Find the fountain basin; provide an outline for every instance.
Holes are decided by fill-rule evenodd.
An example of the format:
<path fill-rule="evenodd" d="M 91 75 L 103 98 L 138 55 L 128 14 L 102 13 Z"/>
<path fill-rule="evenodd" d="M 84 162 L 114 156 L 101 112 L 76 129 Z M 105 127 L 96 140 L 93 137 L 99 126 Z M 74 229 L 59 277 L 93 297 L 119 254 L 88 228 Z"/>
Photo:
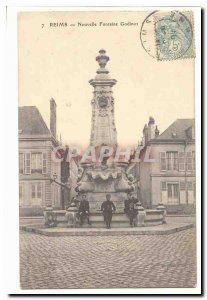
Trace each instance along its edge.
<path fill-rule="evenodd" d="M 142 226 L 146 227 L 147 226 L 153 226 L 160 225 L 164 223 L 165 223 L 165 211 L 163 210 L 151 209 L 147 209 L 146 211 L 145 209 L 145 214 L 144 221 Z M 120 227 L 118 228 L 126 227 L 130 227 L 129 220 L 128 216 L 125 213 L 121 212 L 117 212 L 113 214 L 111 226 L 114 227 Z M 83 229 L 85 227 L 91 228 L 89 227 L 98 228 L 105 227 L 105 225 L 103 215 L 100 211 L 96 211 L 98 212 L 94 212 L 90 213 L 90 219 L 91 225 L 85 224 L 82 225 Z M 52 210 L 53 214 L 55 217 L 56 222 L 58 227 L 68 227 L 68 221 L 66 215 L 66 210 Z M 46 219 L 47 211 L 44 211 L 44 215 Z M 78 220 L 76 226 L 78 227 L 80 226 Z M 139 218 L 139 213 L 138 216 Z"/>

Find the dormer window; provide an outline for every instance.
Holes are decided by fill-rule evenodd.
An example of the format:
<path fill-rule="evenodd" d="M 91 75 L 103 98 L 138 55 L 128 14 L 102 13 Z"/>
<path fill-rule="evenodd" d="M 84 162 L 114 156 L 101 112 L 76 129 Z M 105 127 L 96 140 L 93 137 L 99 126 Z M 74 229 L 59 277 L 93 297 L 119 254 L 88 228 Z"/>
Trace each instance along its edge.
<path fill-rule="evenodd" d="M 172 133 L 172 138 L 176 138 L 177 137 L 177 133 L 173 132 Z"/>
<path fill-rule="evenodd" d="M 184 132 L 186 132 L 186 136 L 188 139 L 192 139 L 193 137 L 193 131 L 191 126 L 190 128 L 189 128 Z"/>

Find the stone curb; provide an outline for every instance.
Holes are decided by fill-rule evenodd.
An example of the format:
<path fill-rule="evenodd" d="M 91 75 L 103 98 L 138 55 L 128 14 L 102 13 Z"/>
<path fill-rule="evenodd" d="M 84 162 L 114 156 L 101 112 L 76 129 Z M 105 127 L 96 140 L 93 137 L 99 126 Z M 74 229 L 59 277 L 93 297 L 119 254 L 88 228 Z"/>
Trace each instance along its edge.
<path fill-rule="evenodd" d="M 186 230 L 194 227 L 194 224 L 190 223 L 188 224 L 183 224 L 178 226 L 174 225 L 175 226 L 171 228 L 155 229 L 157 228 L 143 230 L 142 228 L 137 228 L 137 230 L 124 230 L 124 228 L 121 230 L 117 230 L 113 229 L 113 228 L 109 230 L 101 228 L 101 230 L 95 230 L 97 229 L 92 230 L 88 229 L 81 230 L 75 229 L 67 230 L 67 227 L 65 230 L 59 231 L 61 230 L 49 229 L 41 228 L 37 226 L 31 225 L 24 226 L 20 226 L 20 230 L 23 230 L 27 232 L 30 232 L 43 235 L 50 237 L 69 236 L 113 236 L 134 235 L 167 235 L 182 231 L 182 230 Z"/>

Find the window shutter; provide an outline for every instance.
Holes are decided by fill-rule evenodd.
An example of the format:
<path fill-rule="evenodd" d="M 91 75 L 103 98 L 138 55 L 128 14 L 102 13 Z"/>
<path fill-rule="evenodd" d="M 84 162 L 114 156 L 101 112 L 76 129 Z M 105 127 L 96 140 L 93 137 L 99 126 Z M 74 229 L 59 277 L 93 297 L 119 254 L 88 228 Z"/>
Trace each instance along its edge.
<path fill-rule="evenodd" d="M 36 170 L 36 154 L 35 153 L 31 153 L 31 168 L 32 172 L 34 170 Z"/>
<path fill-rule="evenodd" d="M 187 152 L 187 171 L 192 171 L 192 153 L 191 152 Z"/>
<path fill-rule="evenodd" d="M 166 182 L 161 182 L 161 189 L 162 191 L 166 191 L 167 189 L 167 187 Z"/>
<path fill-rule="evenodd" d="M 179 152 L 174 152 L 174 164 L 173 169 L 178 171 L 179 167 L 178 153 Z"/>
<path fill-rule="evenodd" d="M 193 189 L 193 187 L 192 182 L 187 182 L 187 187 L 188 191 L 192 191 Z"/>
<path fill-rule="evenodd" d="M 195 170 L 196 164 L 196 162 L 195 151 L 192 151 L 192 169 Z"/>
<path fill-rule="evenodd" d="M 193 194 L 195 200 L 196 197 L 196 182 L 193 182 Z"/>
<path fill-rule="evenodd" d="M 25 154 L 23 152 L 22 156 L 23 154 L 23 159 L 22 157 L 23 161 L 23 175 L 25 171 Z"/>
<path fill-rule="evenodd" d="M 25 166 L 24 164 L 25 170 L 25 174 L 31 174 L 31 153 L 25 153 Z"/>
<path fill-rule="evenodd" d="M 161 171 L 165 171 L 166 169 L 166 153 L 164 152 L 160 152 L 160 167 Z"/>
<path fill-rule="evenodd" d="M 19 153 L 19 173 L 22 174 L 24 173 L 24 153 Z"/>
<path fill-rule="evenodd" d="M 179 171 L 185 171 L 185 156 L 184 152 L 179 152 Z"/>
<path fill-rule="evenodd" d="M 185 181 L 180 181 L 180 190 L 185 190 Z"/>
<path fill-rule="evenodd" d="M 42 198 L 42 184 L 41 183 L 37 183 L 36 187 L 37 189 L 37 198 L 40 199 Z"/>
<path fill-rule="evenodd" d="M 31 183 L 30 188 L 31 195 L 31 199 L 35 199 L 36 197 L 36 187 L 34 183 Z"/>
<path fill-rule="evenodd" d="M 24 204 L 24 184 L 20 184 L 19 187 L 19 204 L 20 206 Z"/>
<path fill-rule="evenodd" d="M 44 153 L 42 155 L 42 173 L 45 174 L 47 173 L 47 155 L 48 154 Z"/>

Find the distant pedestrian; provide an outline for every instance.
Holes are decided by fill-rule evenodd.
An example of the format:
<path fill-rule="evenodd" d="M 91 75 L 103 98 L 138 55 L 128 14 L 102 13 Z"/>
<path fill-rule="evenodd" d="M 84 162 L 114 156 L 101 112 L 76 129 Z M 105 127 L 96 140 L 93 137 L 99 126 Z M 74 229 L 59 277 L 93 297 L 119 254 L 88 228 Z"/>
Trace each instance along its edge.
<path fill-rule="evenodd" d="M 86 195 L 84 194 L 83 193 L 82 197 L 79 207 L 78 213 L 79 215 L 80 221 L 80 225 L 84 225 L 83 224 L 84 219 L 87 219 L 88 224 L 91 225 L 89 218 L 89 203 L 87 199 L 86 200 Z"/>
<path fill-rule="evenodd" d="M 107 194 L 106 197 L 106 201 L 103 202 L 101 206 L 101 211 L 103 211 L 104 219 L 104 220 L 106 224 L 106 228 L 109 229 L 111 228 L 112 214 L 114 211 L 115 213 L 116 208 L 114 204 L 110 199 L 111 199 L 111 195 L 109 194 Z"/>
<path fill-rule="evenodd" d="M 124 211 L 127 215 L 129 217 L 130 225 L 132 228 L 135 224 L 135 219 L 137 212 L 135 209 L 135 200 L 129 192 L 128 197 L 128 198 L 129 199 L 125 200 L 125 206 Z"/>

